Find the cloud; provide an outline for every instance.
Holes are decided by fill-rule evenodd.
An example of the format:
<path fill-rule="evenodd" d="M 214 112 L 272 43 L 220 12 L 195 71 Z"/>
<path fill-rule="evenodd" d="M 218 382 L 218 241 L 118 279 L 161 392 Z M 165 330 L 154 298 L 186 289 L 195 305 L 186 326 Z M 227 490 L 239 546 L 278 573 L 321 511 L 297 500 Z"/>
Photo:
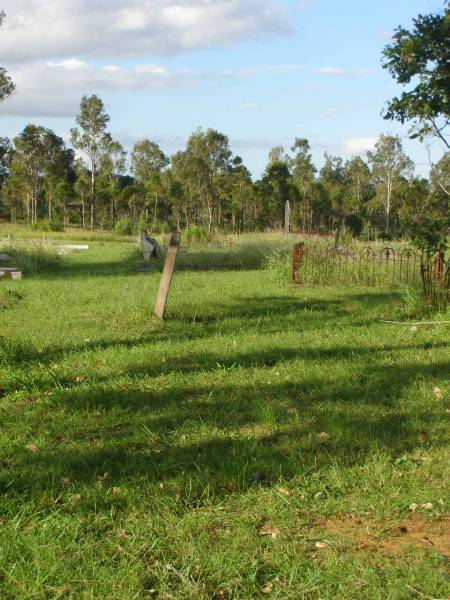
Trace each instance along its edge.
<path fill-rule="evenodd" d="M 353 155 L 360 155 L 364 154 L 368 151 L 373 150 L 377 141 L 378 141 L 378 137 L 376 136 L 374 137 L 359 137 L 351 138 L 345 141 L 343 145 L 342 151 L 346 154 Z"/>
<path fill-rule="evenodd" d="M 73 116 L 78 110 L 80 99 L 82 95 L 152 90 L 156 91 L 176 88 L 197 86 L 208 81 L 223 79 L 245 79 L 268 76 L 279 76 L 288 75 L 300 69 L 302 65 L 263 65 L 238 69 L 200 70 L 171 68 L 157 64 L 140 64 L 123 66 L 116 64 L 98 65 L 73 57 L 58 61 L 32 62 L 13 67 L 7 66 L 16 83 L 16 93 L 6 101 L 0 104 L 0 115 L 9 115 L 33 117 L 42 117 L 55 116 L 60 117 Z M 256 107 L 252 104 L 246 108 Z"/>
<path fill-rule="evenodd" d="M 7 15 L 0 38 L 0 55 L 7 56 L 10 63 L 80 56 L 84 58 L 95 58 L 160 55 L 173 54 L 205 47 L 226 44 L 274 35 L 286 35 L 290 30 L 286 5 L 279 0 L 4 0 L 2 7 Z"/>
<path fill-rule="evenodd" d="M 371 75 L 373 71 L 370 69 L 348 69 L 329 66 L 317 68 L 316 72 L 324 75 L 331 76 L 352 76 L 363 77 Z"/>

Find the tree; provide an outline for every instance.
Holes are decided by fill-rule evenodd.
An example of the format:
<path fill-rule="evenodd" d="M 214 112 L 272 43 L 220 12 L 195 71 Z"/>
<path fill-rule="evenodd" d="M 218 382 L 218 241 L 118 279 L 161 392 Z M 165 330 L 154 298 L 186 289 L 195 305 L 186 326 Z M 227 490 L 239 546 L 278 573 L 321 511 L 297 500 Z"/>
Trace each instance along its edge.
<path fill-rule="evenodd" d="M 46 194 L 48 214 L 49 221 L 54 218 L 53 209 L 55 189 L 62 184 L 69 184 L 69 180 L 74 174 L 74 154 L 73 150 L 67 148 L 62 138 L 58 136 L 51 130 L 46 130 L 43 149 L 43 169 L 44 185 Z"/>
<path fill-rule="evenodd" d="M 265 208 L 267 212 L 266 216 L 269 220 L 268 224 L 272 227 L 281 227 L 284 220 L 286 202 L 291 201 L 294 197 L 294 187 L 291 180 L 291 175 L 288 164 L 283 161 L 278 161 L 272 162 L 269 155 L 269 163 L 263 177 L 263 193 L 266 199 Z"/>
<path fill-rule="evenodd" d="M 286 153 L 282 145 L 279 145 L 272 148 L 269 153 L 268 160 L 268 166 L 279 162 L 288 163 L 289 161 L 289 157 Z"/>
<path fill-rule="evenodd" d="M 6 68 L 0 67 L 0 102 L 1 102 L 11 95 L 15 89 L 15 85 L 12 80 L 7 74 Z M 0 11 L 0 27 L 5 17 L 4 11 Z"/>
<path fill-rule="evenodd" d="M 10 158 L 11 160 L 12 149 L 10 141 L 7 137 L 0 137 L 0 186 L 5 183 L 8 175 Z"/>
<path fill-rule="evenodd" d="M 365 161 L 359 157 L 353 157 L 344 164 L 344 174 L 346 185 L 346 207 L 360 215 L 361 215 L 364 206 L 371 194 L 372 187 L 371 184 L 371 175 L 369 167 Z"/>
<path fill-rule="evenodd" d="M 435 135 L 450 149 L 449 143 L 446 137 L 446 129 L 450 123 L 450 61 L 449 57 L 450 11 L 447 6 L 441 14 L 419 15 L 413 22 L 413 27 L 411 31 L 399 26 L 393 37 L 393 42 L 385 47 L 383 53 L 384 61 L 383 65 L 398 83 L 405 86 L 413 82 L 415 86 L 389 101 L 384 117 L 389 120 L 408 121 L 413 122 L 412 138 L 418 137 L 422 139 L 429 134 Z"/>
<path fill-rule="evenodd" d="M 344 210 L 345 186 L 345 173 L 342 158 L 325 153 L 325 162 L 319 173 L 320 181 L 327 196 L 329 206 L 332 210 L 334 223 L 333 226 L 339 229 L 344 220 Z"/>
<path fill-rule="evenodd" d="M 100 172 L 109 188 L 110 206 L 110 218 L 112 226 L 114 226 L 115 218 L 115 206 L 119 182 L 119 177 L 125 173 L 126 167 L 126 158 L 127 154 L 120 142 L 113 140 L 109 134 L 105 135 L 104 152 L 101 158 L 101 163 Z"/>
<path fill-rule="evenodd" d="M 299 215 L 304 228 L 311 230 L 313 219 L 313 189 L 317 170 L 312 161 L 312 157 L 308 140 L 303 138 L 296 138 L 294 143 L 291 149 L 294 155 L 290 162 L 292 173 L 292 178 L 294 183 L 298 189 L 300 198 L 299 209 Z"/>
<path fill-rule="evenodd" d="M 148 196 L 152 196 L 154 200 L 154 222 L 156 225 L 158 206 L 158 198 L 161 191 L 161 180 L 160 175 L 162 170 L 169 164 L 169 160 L 160 148 L 158 144 L 148 139 L 144 139 L 134 145 L 131 155 L 131 170 L 137 181 L 141 183 L 145 188 Z"/>
<path fill-rule="evenodd" d="M 94 227 L 94 218 L 96 198 L 96 182 L 101 160 L 110 141 L 110 137 L 106 133 L 106 128 L 110 118 L 106 112 L 102 101 L 96 94 L 89 97 L 83 96 L 80 105 L 80 113 L 76 118 L 76 122 L 80 129 L 74 127 L 71 131 L 71 142 L 75 148 L 85 154 L 88 158 L 91 176 L 91 207 L 90 224 L 92 230 Z"/>
<path fill-rule="evenodd" d="M 381 135 L 375 146 L 375 151 L 366 153 L 372 170 L 372 176 L 377 188 L 377 198 L 384 207 L 385 223 L 385 233 L 390 234 L 390 219 L 394 194 L 397 187 L 402 176 L 411 175 L 414 169 L 414 165 L 410 158 L 404 153 L 401 141 L 399 136 Z"/>
<path fill-rule="evenodd" d="M 185 152 L 176 159 L 189 183 L 190 189 L 199 196 L 204 207 L 207 217 L 208 231 L 211 235 L 214 217 L 216 213 L 221 177 L 228 172 L 230 167 L 231 151 L 229 147 L 229 141 L 227 136 L 213 129 L 209 129 L 205 132 L 199 129 L 189 137 Z"/>
<path fill-rule="evenodd" d="M 46 137 L 47 132 L 45 128 L 32 125 L 27 125 L 21 133 L 13 139 L 14 145 L 14 151 L 10 171 L 10 176 L 16 190 L 21 189 L 26 200 L 27 222 L 37 222 L 38 206 L 38 200 L 41 182 L 44 174 Z"/>

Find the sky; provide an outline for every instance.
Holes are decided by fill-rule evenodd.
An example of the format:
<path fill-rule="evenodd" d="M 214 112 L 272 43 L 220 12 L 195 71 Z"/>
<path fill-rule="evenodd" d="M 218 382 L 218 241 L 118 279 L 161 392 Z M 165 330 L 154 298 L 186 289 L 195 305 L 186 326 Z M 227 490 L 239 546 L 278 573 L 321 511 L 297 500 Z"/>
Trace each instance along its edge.
<path fill-rule="evenodd" d="M 398 25 L 409 27 L 414 16 L 442 10 L 442 0 L 2 0 L 6 18 L 0 30 L 0 64 L 6 67 L 18 86 L 15 95 L 0 105 L 0 136 L 15 137 L 29 122 L 50 127 L 68 141 L 82 95 L 99 94 L 111 118 L 109 130 L 127 149 L 144 136 L 154 140 L 169 155 L 183 148 L 189 135 L 199 127 L 217 129 L 229 136 L 232 152 L 241 156 L 256 179 L 266 167 L 268 153 L 274 145 L 283 145 L 288 151 L 297 137 L 308 138 L 316 165 L 321 166 L 324 151 L 347 158 L 354 155 L 365 156 L 382 132 L 400 135 L 419 175 L 427 175 L 431 161 L 436 162 L 444 152 L 436 140 L 429 146 L 408 139 L 408 126 L 383 120 L 381 113 L 387 101 L 402 90 L 381 66 L 381 51 Z"/>

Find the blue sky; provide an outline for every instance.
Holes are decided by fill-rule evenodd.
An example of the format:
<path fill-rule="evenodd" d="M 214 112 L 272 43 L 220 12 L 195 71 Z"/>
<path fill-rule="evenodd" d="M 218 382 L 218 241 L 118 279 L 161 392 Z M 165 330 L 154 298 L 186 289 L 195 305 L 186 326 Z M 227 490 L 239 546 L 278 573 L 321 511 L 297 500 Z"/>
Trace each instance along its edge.
<path fill-rule="evenodd" d="M 14 136 L 29 122 L 46 125 L 67 139 L 81 95 L 97 93 L 104 101 L 111 116 L 110 131 L 129 149 L 142 136 L 156 140 L 168 155 L 183 147 L 188 135 L 198 127 L 214 127 L 229 136 L 233 151 L 241 156 L 256 178 L 263 172 L 271 146 L 282 144 L 288 150 L 296 136 L 309 138 L 316 163 L 320 166 L 324 150 L 346 157 L 356 154 L 364 156 L 381 132 L 397 133 L 407 139 L 407 127 L 384 121 L 380 115 L 384 102 L 400 90 L 380 65 L 382 48 L 397 25 L 409 26 L 414 15 L 441 10 L 443 4 L 429 0 L 225 0 L 29 0 L 3 0 L 7 18 L 0 32 L 0 51 L 2 60 L 18 83 L 17 95 L 0 105 L 0 135 Z M 405 139 L 405 149 L 417 164 L 417 173 L 426 174 L 430 165 L 426 146 Z M 436 141 L 430 149 L 433 161 L 444 153 Z"/>

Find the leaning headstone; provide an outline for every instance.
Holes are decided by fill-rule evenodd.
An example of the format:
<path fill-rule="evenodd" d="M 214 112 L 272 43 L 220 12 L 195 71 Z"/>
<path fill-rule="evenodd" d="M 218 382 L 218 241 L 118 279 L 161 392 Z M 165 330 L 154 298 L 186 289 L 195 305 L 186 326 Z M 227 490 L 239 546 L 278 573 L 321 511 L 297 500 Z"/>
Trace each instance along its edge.
<path fill-rule="evenodd" d="M 156 256 L 158 245 L 156 240 L 147 234 L 143 234 L 141 237 L 141 248 L 143 255 L 144 262 L 149 263 L 152 256 L 154 259 Z"/>

